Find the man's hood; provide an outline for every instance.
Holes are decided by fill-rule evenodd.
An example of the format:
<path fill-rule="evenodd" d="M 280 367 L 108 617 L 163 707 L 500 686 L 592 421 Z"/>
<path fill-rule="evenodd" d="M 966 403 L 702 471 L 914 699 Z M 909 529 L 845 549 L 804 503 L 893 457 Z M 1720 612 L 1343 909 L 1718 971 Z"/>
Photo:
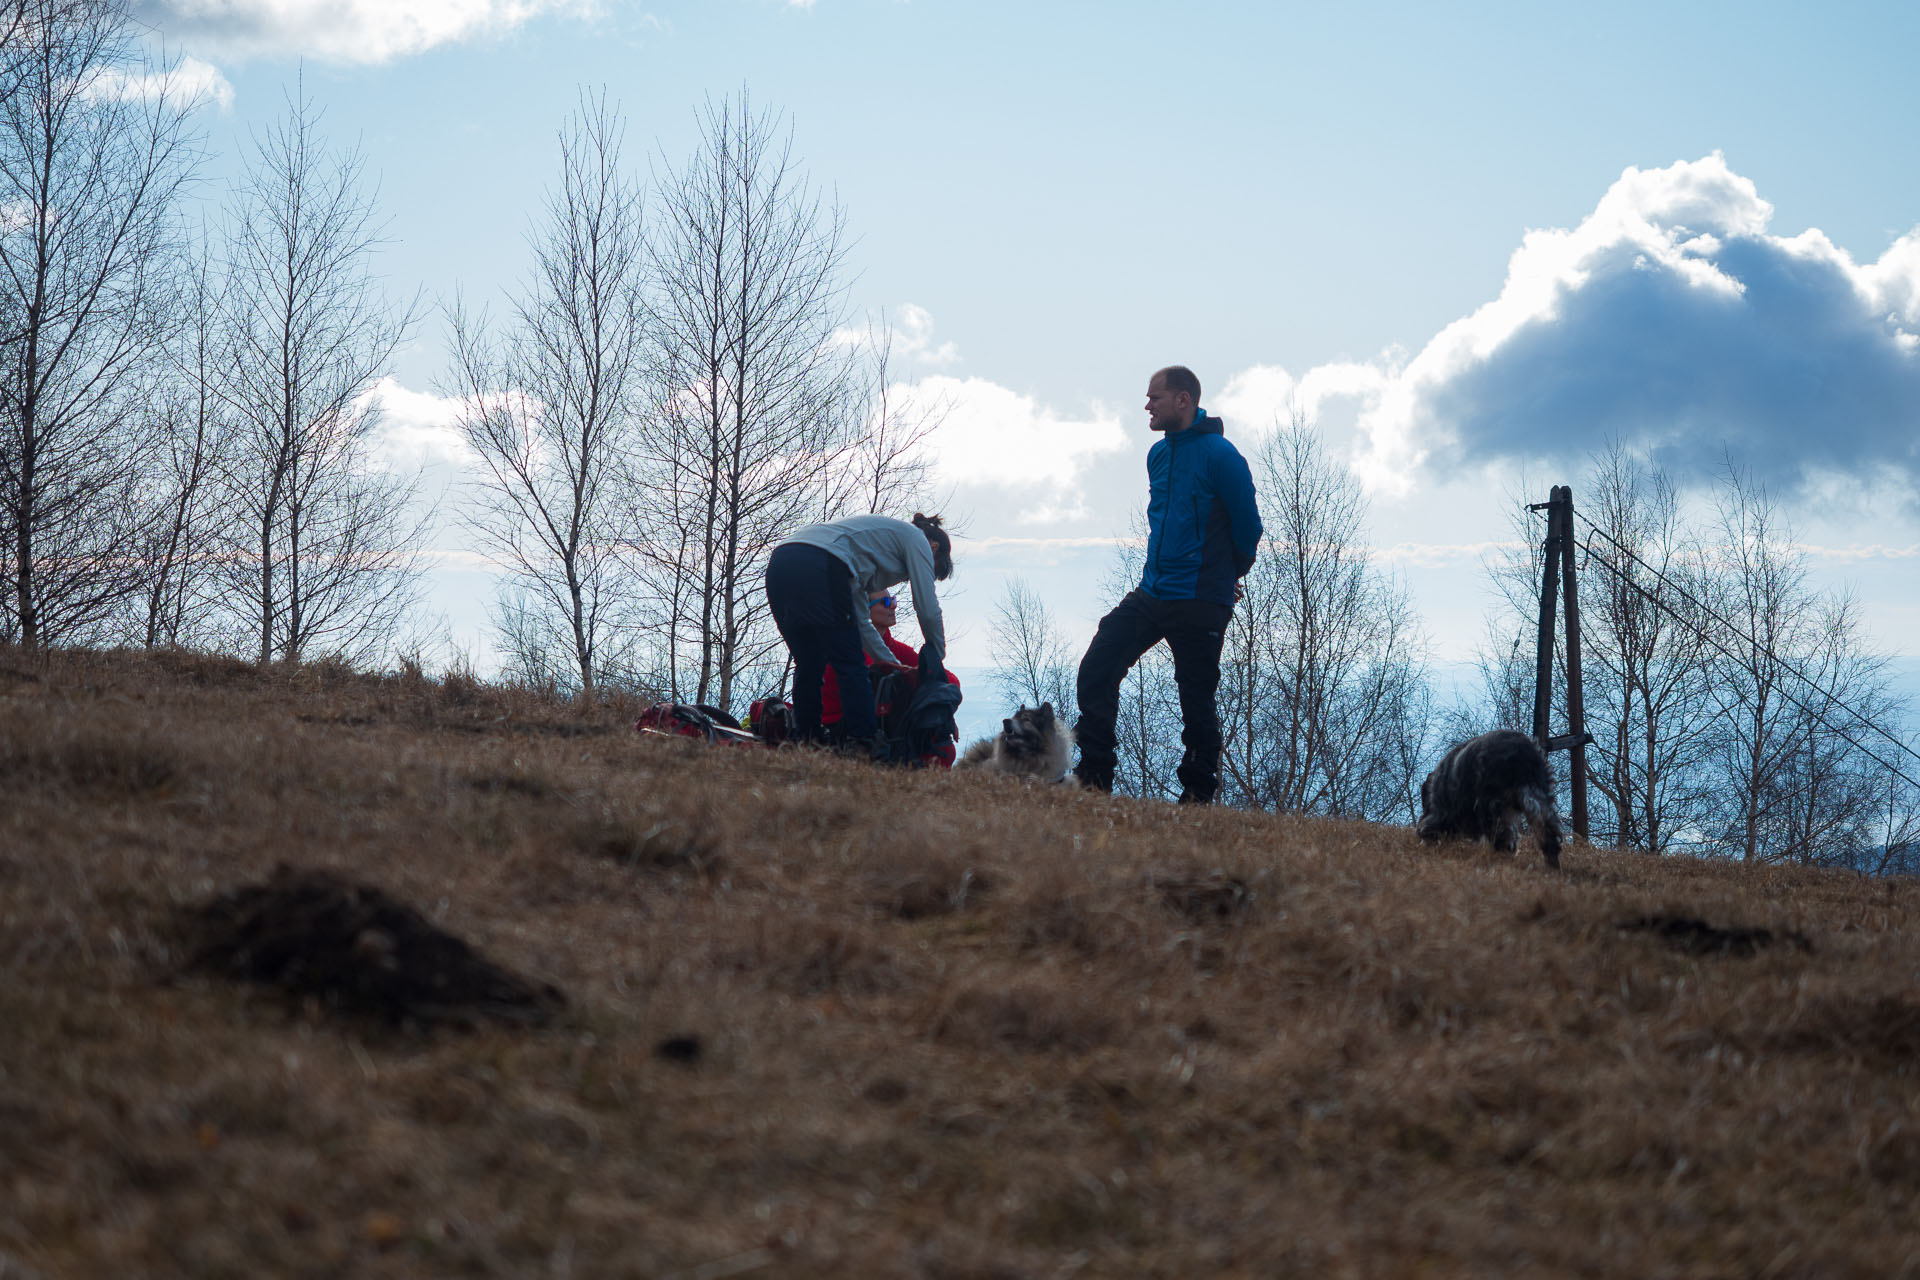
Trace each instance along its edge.
<path fill-rule="evenodd" d="M 1182 437 L 1207 434 L 1224 435 L 1224 421 L 1217 416 L 1208 414 L 1202 407 L 1199 411 L 1200 416 L 1193 423 L 1179 432 L 1165 433 L 1163 438 L 1172 441 Z"/>

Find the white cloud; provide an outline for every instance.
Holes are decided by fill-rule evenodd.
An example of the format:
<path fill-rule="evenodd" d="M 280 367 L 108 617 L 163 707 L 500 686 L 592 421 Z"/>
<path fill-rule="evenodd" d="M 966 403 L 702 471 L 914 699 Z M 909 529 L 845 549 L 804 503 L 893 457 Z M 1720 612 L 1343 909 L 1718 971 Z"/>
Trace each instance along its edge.
<path fill-rule="evenodd" d="M 1406 568 L 1434 568 L 1446 566 L 1476 566 L 1484 562 L 1487 557 L 1518 549 L 1524 545 L 1510 540 L 1494 539 L 1459 544 L 1403 542 L 1374 549 L 1372 555 L 1376 562 Z"/>
<path fill-rule="evenodd" d="M 990 535 L 968 538 L 969 547 L 984 549 L 1010 549 L 1046 551 L 1092 549 L 1145 546 L 1145 538 L 1108 536 L 1082 536 L 1030 537 Z"/>
<path fill-rule="evenodd" d="M 871 348 L 884 336 L 891 338 L 890 357 L 895 365 L 946 367 L 959 363 L 960 358 L 957 346 L 951 341 L 934 343 L 934 318 L 926 309 L 909 301 L 882 313 L 877 320 L 870 317 L 864 327 L 847 327 L 835 330 L 830 342 L 838 347 Z"/>
<path fill-rule="evenodd" d="M 1920 544 L 1910 544 L 1903 546 L 1890 546 L 1876 543 L 1841 546 L 1827 546 L 1816 544 L 1804 543 L 1799 547 L 1813 559 L 1849 563 L 1872 561 L 1912 560 L 1920 557 Z"/>
<path fill-rule="evenodd" d="M 937 366 L 947 366 L 959 362 L 959 352 L 952 341 L 935 344 L 933 340 L 933 318 L 927 310 L 911 302 L 902 304 L 889 316 L 894 332 L 894 351 L 910 361 Z"/>
<path fill-rule="evenodd" d="M 1322 366 L 1295 380 L 1282 369 L 1259 367 L 1234 378 L 1222 399 L 1250 422 L 1297 404 L 1313 419 L 1333 401 L 1345 401 L 1357 415 L 1356 471 L 1377 491 L 1406 492 L 1424 467 L 1459 471 L 1499 460 L 1578 462 L 1614 438 L 1651 451 L 1684 476 L 1705 475 L 1729 455 L 1779 484 L 1803 487 L 1819 474 L 1920 473 L 1920 231 L 1901 238 L 1876 262 L 1860 265 L 1816 228 L 1788 237 L 1768 232 L 1773 207 L 1718 154 L 1656 170 L 1627 169 L 1577 228 L 1528 231 L 1494 300 L 1447 326 L 1410 360 Z"/>
<path fill-rule="evenodd" d="M 1326 405 L 1341 399 L 1371 401 L 1380 398 L 1392 378 L 1392 367 L 1354 362 L 1338 362 L 1314 367 L 1297 380 L 1279 366 L 1259 365 L 1234 376 L 1220 394 L 1205 397 L 1209 411 L 1217 411 L 1228 425 L 1256 437 L 1276 427 L 1289 424 L 1297 412 L 1308 422 L 1318 421 Z"/>
<path fill-rule="evenodd" d="M 374 456 L 383 466 L 393 470 L 409 470 L 420 465 L 438 463 L 461 466 L 473 457 L 454 424 L 460 408 L 460 400 L 407 389 L 390 375 L 379 380 L 363 399 L 378 402 L 381 413 L 374 444 Z"/>
<path fill-rule="evenodd" d="M 1080 482 L 1087 467 L 1096 457 L 1130 447 L 1117 414 L 1094 405 L 1086 417 L 1066 417 L 1038 403 L 1035 399 L 983 379 L 933 375 L 902 389 L 925 403 L 945 403 L 950 409 L 927 443 L 938 483 L 963 487 L 976 486 L 1018 496 L 1025 522 L 1044 522 L 1075 517 L 1084 511 Z"/>
<path fill-rule="evenodd" d="M 103 68 L 86 87 L 92 95 L 110 100 L 151 102 L 166 95 L 179 102 L 210 102 L 225 111 L 233 106 L 234 88 L 217 67 L 188 55 L 168 69 L 135 74 L 117 66 Z"/>
<path fill-rule="evenodd" d="M 378 63 L 476 37 L 503 34 L 547 13 L 585 14 L 594 11 L 593 0 L 137 0 L 137 15 L 174 41 L 184 41 L 234 56 L 308 56 L 341 63 Z"/>

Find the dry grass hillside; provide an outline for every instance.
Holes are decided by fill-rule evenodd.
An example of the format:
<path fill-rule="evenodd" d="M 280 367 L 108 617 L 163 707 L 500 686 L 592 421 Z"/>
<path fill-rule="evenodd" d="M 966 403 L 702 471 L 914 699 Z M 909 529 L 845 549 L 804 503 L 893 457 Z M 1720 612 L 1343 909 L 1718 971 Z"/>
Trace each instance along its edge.
<path fill-rule="evenodd" d="M 970 776 L 889 773 L 831 758 L 636 738 L 629 707 L 574 708 L 472 684 L 163 656 L 0 654 L 0 1276 L 1158 1277 L 1463 1275 L 1880 1277 L 1920 1270 L 1920 885 L 1569 848 L 1562 874 L 1473 845 L 1423 850 L 1406 830 L 1169 807 Z"/>

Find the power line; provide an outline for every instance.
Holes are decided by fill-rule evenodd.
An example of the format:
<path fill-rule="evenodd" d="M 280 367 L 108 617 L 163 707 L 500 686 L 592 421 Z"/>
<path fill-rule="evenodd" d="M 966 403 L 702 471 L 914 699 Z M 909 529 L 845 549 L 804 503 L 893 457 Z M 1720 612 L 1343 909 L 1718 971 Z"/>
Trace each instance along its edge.
<path fill-rule="evenodd" d="M 1683 587 L 1676 584 L 1660 570 L 1648 564 L 1611 534 L 1583 515 L 1577 516 L 1594 532 L 1605 538 L 1626 557 L 1642 567 L 1699 611 L 1760 652 L 1780 668 L 1844 709 L 1862 723 L 1889 741 L 1902 752 L 1920 762 L 1920 753 L 1847 703 L 1831 690 L 1702 602 Z M 1603 558 L 1602 564 L 1644 595 L 1645 591 Z M 1648 596 L 1683 624 L 1687 621 L 1655 597 Z M 1700 635 L 1712 642 L 1714 638 L 1700 630 Z M 1734 657 L 1716 643 L 1725 656 Z M 1796 702 L 1811 713 L 1812 709 Z"/>
<path fill-rule="evenodd" d="M 1823 697 L 1890 742 L 1906 755 L 1920 761 L 1920 753 L 1847 703 L 1834 693 L 1685 590 L 1583 514 L 1574 513 L 1591 531 L 1610 542 L 1620 554 L 1642 568 L 1682 599 L 1773 662 L 1779 669 L 1820 693 Z M 1833 723 L 1821 711 L 1796 697 L 1783 686 L 1781 696 L 1907 784 L 1920 789 L 1919 781 L 1860 742 L 1846 730 Z M 1602 555 L 1600 563 L 1632 589 L 1713 646 L 1728 660 L 1738 661 L 1740 657 L 1704 628 L 1695 627 L 1667 602 L 1649 592 Z"/>

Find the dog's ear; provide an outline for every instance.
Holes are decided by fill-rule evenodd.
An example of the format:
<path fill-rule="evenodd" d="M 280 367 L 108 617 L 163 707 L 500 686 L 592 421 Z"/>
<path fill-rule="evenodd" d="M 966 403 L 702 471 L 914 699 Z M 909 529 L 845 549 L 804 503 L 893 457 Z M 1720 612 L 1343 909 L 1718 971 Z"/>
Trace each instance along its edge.
<path fill-rule="evenodd" d="M 1054 718 L 1054 711 L 1050 701 L 1041 704 L 1036 713 L 1045 723 L 1051 724 Z"/>

